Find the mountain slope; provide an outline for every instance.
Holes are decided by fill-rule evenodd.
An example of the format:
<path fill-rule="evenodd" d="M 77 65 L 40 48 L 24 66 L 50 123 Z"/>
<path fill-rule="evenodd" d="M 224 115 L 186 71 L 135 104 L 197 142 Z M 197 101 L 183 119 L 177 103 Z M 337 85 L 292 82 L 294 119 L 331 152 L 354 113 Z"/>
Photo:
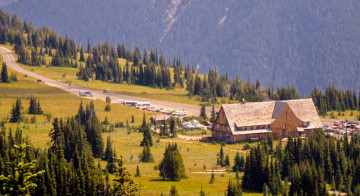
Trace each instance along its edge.
<path fill-rule="evenodd" d="M 168 57 L 180 56 L 185 62 L 200 66 L 200 72 L 206 72 L 208 68 L 217 66 L 219 72 L 228 72 L 230 76 L 239 76 L 244 79 L 260 79 L 263 85 L 271 86 L 295 84 L 302 94 L 308 94 L 311 89 L 316 86 L 323 88 L 330 83 L 343 88 L 360 89 L 360 83 L 358 79 L 360 71 L 360 12 L 360 2 L 352 0 L 310 0 L 306 1 L 298 0 L 291 1 L 281 0 L 246 0 L 208 1 L 174 0 L 141 0 L 137 1 L 109 0 L 105 2 L 98 0 L 56 0 L 52 1 L 30 0 L 20 0 L 1 8 L 11 13 L 19 13 L 20 17 L 28 20 L 39 26 L 46 25 L 63 35 L 67 34 L 85 45 L 88 38 L 94 43 L 99 41 L 112 43 L 123 42 L 129 47 L 133 47 L 137 44 L 159 48 Z"/>

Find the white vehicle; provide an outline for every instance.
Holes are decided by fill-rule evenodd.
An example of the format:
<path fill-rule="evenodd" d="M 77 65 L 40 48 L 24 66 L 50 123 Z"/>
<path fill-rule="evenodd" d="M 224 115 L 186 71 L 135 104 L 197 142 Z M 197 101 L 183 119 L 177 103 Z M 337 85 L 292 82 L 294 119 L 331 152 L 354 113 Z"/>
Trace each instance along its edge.
<path fill-rule="evenodd" d="M 109 89 L 105 89 L 104 88 L 103 93 L 110 93 L 110 90 Z"/>
<path fill-rule="evenodd" d="M 172 114 L 172 115 L 181 116 L 183 111 L 174 111 Z"/>
<path fill-rule="evenodd" d="M 194 120 L 190 120 L 189 122 L 194 125 L 197 125 L 199 123 L 198 120 L 192 119 Z"/>
<path fill-rule="evenodd" d="M 137 109 L 138 108 L 150 107 L 150 102 L 137 102 L 136 105 Z"/>
<path fill-rule="evenodd" d="M 136 104 L 139 102 L 135 101 L 124 101 L 123 103 L 124 105 L 136 107 Z"/>
<path fill-rule="evenodd" d="M 156 111 L 158 109 L 155 107 L 151 107 L 146 109 L 149 111 Z"/>
<path fill-rule="evenodd" d="M 88 96 L 93 97 L 93 93 L 89 91 L 84 90 L 80 90 L 79 92 L 79 96 L 84 96 L 84 97 Z"/>
<path fill-rule="evenodd" d="M 205 127 L 203 125 L 199 124 L 198 124 L 193 127 L 196 129 L 205 129 Z"/>
<path fill-rule="evenodd" d="M 185 111 L 175 111 L 171 114 L 174 115 L 180 116 L 184 116 L 188 113 Z"/>
<path fill-rule="evenodd" d="M 188 124 L 183 127 L 185 129 L 194 129 L 194 126 L 192 124 Z"/>
<path fill-rule="evenodd" d="M 124 101 L 122 100 L 118 100 L 112 103 L 116 104 L 123 104 Z"/>

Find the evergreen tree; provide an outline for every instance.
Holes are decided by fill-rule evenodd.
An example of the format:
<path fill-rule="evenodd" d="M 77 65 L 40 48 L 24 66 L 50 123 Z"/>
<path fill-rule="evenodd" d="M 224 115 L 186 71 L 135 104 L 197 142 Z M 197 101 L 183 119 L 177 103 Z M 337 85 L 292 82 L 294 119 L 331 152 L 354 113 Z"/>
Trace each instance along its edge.
<path fill-rule="evenodd" d="M 104 153 L 103 160 L 109 160 L 109 159 L 112 155 L 112 144 L 110 134 L 107 139 L 105 152 Z"/>
<path fill-rule="evenodd" d="M 229 165 L 230 167 L 230 162 L 229 155 L 226 155 L 225 157 L 224 166 L 228 167 Z"/>
<path fill-rule="evenodd" d="M 205 192 L 203 190 L 202 185 L 201 188 L 199 195 L 202 196 L 206 196 Z"/>
<path fill-rule="evenodd" d="M 235 157 L 234 162 L 233 171 L 243 172 L 244 171 L 245 161 L 243 156 L 240 156 L 239 152 L 237 152 Z"/>
<path fill-rule="evenodd" d="M 150 146 L 146 145 L 145 145 L 142 152 L 139 156 L 139 160 L 142 162 L 148 162 L 146 163 L 153 162 L 154 162 L 154 159 L 151 153 Z"/>
<path fill-rule="evenodd" d="M 202 117 L 204 119 L 208 118 L 207 117 L 206 112 L 206 108 L 204 104 L 202 104 L 201 107 L 200 113 L 200 117 Z"/>
<path fill-rule="evenodd" d="M 80 52 L 80 57 L 79 61 L 81 62 L 85 62 L 84 51 L 82 46 L 81 45 Z"/>
<path fill-rule="evenodd" d="M 124 166 L 124 161 L 122 156 L 120 156 L 120 158 L 118 160 L 118 167 L 117 172 L 115 175 L 114 183 L 112 191 L 113 195 L 120 196 L 131 196 L 139 194 L 140 190 L 139 186 L 137 185 L 131 175 L 132 174 L 128 172 Z"/>
<path fill-rule="evenodd" d="M 108 160 L 107 159 L 107 164 L 106 168 L 109 173 L 115 173 L 117 171 L 116 158 L 115 150 L 114 149 L 110 151 L 111 154 Z"/>
<path fill-rule="evenodd" d="M 208 183 L 213 184 L 214 183 L 215 177 L 214 173 L 212 172 L 210 180 L 210 182 Z"/>
<path fill-rule="evenodd" d="M 171 116 L 170 121 L 170 133 L 171 137 L 175 137 L 176 135 L 176 122 L 175 118 Z"/>
<path fill-rule="evenodd" d="M 6 63 L 4 62 L 2 66 L 1 75 L 1 82 L 6 83 L 10 82 L 9 81 L 7 67 Z"/>
<path fill-rule="evenodd" d="M 15 106 L 14 104 L 12 108 L 10 122 L 15 123 L 20 122 L 22 119 L 22 114 L 21 110 L 22 108 L 21 104 L 21 100 L 18 98 L 15 104 Z"/>
<path fill-rule="evenodd" d="M 175 185 L 172 185 L 170 190 L 170 194 L 168 195 L 173 196 L 180 196 L 180 195 L 177 190 Z"/>
<path fill-rule="evenodd" d="M 37 187 L 36 180 L 38 177 L 44 173 L 44 171 L 39 171 L 33 174 L 33 169 L 35 166 L 36 161 L 26 162 L 25 158 L 26 152 L 30 146 L 25 144 L 20 144 L 19 146 L 15 145 L 14 146 L 16 153 L 16 161 L 8 162 L 5 164 L 12 169 L 12 173 L 7 176 L 1 175 L 0 178 L 0 182 L 2 183 L 4 192 L 5 194 L 14 195 L 29 195 L 33 190 L 33 189 Z"/>
<path fill-rule="evenodd" d="M 211 114 L 211 122 L 214 122 L 216 118 L 215 108 L 213 104 Z"/>
<path fill-rule="evenodd" d="M 165 150 L 164 156 L 159 166 L 160 173 L 159 175 L 163 177 L 163 180 L 169 179 L 172 180 L 179 180 L 182 178 L 186 177 L 185 172 L 185 170 L 182 157 L 179 151 L 176 143 L 174 144 L 168 144 L 168 145 Z"/>
<path fill-rule="evenodd" d="M 41 110 L 40 101 L 35 98 L 36 97 L 31 96 L 30 98 L 30 102 L 28 112 L 28 114 L 42 114 L 44 113 L 42 109 Z"/>
<path fill-rule="evenodd" d="M 217 154 L 217 158 L 218 156 L 217 160 L 217 164 L 223 166 L 225 166 L 225 159 L 223 151 L 223 146 L 221 146 L 219 154 Z"/>
<path fill-rule="evenodd" d="M 234 184 L 231 180 L 229 180 L 227 188 L 225 195 L 228 196 L 242 196 L 242 192 L 241 187 L 239 182 L 237 180 Z"/>
<path fill-rule="evenodd" d="M 137 165 L 136 173 L 135 177 L 141 177 L 139 166 Z"/>
<path fill-rule="evenodd" d="M 143 139 L 140 144 L 140 146 L 153 146 L 153 144 L 150 128 L 148 124 L 144 124 L 146 125 L 142 126 L 141 130 L 143 131 Z"/>

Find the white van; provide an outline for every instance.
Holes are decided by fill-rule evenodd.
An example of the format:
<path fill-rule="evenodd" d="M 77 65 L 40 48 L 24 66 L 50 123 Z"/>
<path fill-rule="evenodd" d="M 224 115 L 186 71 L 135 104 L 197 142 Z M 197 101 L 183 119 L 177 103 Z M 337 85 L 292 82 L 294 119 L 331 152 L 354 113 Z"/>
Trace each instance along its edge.
<path fill-rule="evenodd" d="M 84 90 L 80 90 L 79 92 L 79 96 L 84 96 L 84 97 L 88 96 L 93 97 L 93 93 L 90 91 Z"/>

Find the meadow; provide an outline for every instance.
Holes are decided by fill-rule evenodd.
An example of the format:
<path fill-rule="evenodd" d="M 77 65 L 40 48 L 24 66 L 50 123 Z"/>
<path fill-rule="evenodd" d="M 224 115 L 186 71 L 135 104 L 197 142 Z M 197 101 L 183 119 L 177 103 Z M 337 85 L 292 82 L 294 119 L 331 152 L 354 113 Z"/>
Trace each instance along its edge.
<path fill-rule="evenodd" d="M 215 180 L 213 184 L 209 183 L 212 172 L 202 173 L 192 173 L 195 172 L 203 172 L 206 170 L 228 170 L 232 168 L 222 168 L 216 164 L 217 156 L 220 150 L 220 144 L 203 143 L 198 141 L 188 141 L 175 138 L 160 137 L 155 135 L 153 137 L 154 145 L 151 149 L 155 162 L 153 163 L 140 163 L 138 157 L 143 148 L 139 145 L 143 135 L 136 130 L 129 132 L 123 128 L 118 128 L 113 132 L 107 133 L 103 133 L 104 143 L 110 134 L 117 156 L 123 155 L 126 161 L 126 167 L 130 172 L 135 173 L 138 164 L 140 169 L 141 177 L 135 177 L 136 182 L 140 184 L 142 188 L 141 195 L 160 195 L 161 193 L 168 194 L 171 185 L 175 185 L 181 195 L 196 195 L 200 192 L 201 186 L 207 195 L 224 195 L 229 179 L 235 178 L 235 173 L 231 172 L 223 174 L 215 174 Z M 61 90 L 41 84 L 36 83 L 35 79 L 17 73 L 17 77 L 18 81 L 9 83 L 0 83 L 0 121 L 4 121 L 7 128 L 11 128 L 13 132 L 18 128 L 22 130 L 24 136 L 29 138 L 33 146 L 41 149 L 50 147 L 51 143 L 49 137 L 49 133 L 52 127 L 52 119 L 56 117 L 65 118 L 76 114 L 81 100 L 84 105 L 89 104 L 90 100 L 84 99 L 74 95 L 69 94 Z M 167 144 L 177 142 L 184 161 L 187 178 L 179 181 L 163 181 L 159 175 L 159 171 L 154 169 L 161 160 Z M 112 104 L 110 113 L 103 110 L 107 103 L 95 99 L 94 103 L 96 112 L 102 122 L 106 116 L 111 123 L 130 121 L 133 114 L 136 121 L 129 126 L 138 126 L 142 121 L 144 111 L 121 105 Z M 44 113 L 52 115 L 50 120 L 44 115 L 36 115 L 36 122 L 30 122 L 34 115 L 25 114 L 29 106 L 29 100 L 32 95 L 39 99 Z M 11 109 L 17 98 L 20 98 L 22 103 L 25 122 L 15 123 L 7 123 L 10 116 Z M 244 155 L 248 152 L 242 149 L 245 144 L 224 145 L 224 153 L 229 155 L 231 164 L 232 164 L 237 151 Z M 105 169 L 106 165 L 104 161 L 96 160 L 96 162 L 100 161 L 102 169 Z M 262 195 L 255 193 L 248 193 L 245 195 Z M 153 113 L 146 112 L 146 116 L 150 117 Z M 9 75 L 16 73 L 9 69 Z M 110 175 L 110 179 L 114 179 L 114 175 Z M 195 130 L 193 134 L 197 134 Z"/>
<path fill-rule="evenodd" d="M 59 67 L 49 66 L 51 63 L 51 56 L 45 55 L 47 65 L 35 66 L 31 66 L 18 63 L 20 65 L 24 68 L 39 74 L 59 81 L 66 82 L 70 82 L 74 85 L 96 89 L 110 89 L 112 92 L 122 94 L 140 97 L 162 100 L 166 101 L 170 101 L 178 103 L 183 103 L 197 105 L 201 105 L 201 97 L 196 95 L 196 96 L 189 97 L 186 88 L 163 89 L 146 86 L 136 85 L 130 85 L 125 83 L 119 84 L 97 80 L 83 81 L 85 80 L 78 80 L 76 75 L 80 68 L 66 67 Z M 227 98 L 222 98 L 218 97 L 219 103 L 214 106 L 219 107 L 221 103 L 228 103 L 231 101 Z M 126 61 L 125 59 L 120 58 L 118 59 L 120 67 L 124 68 Z M 13 46 L 7 45 L 0 45 L 13 51 L 14 51 Z M 85 62 L 78 62 L 78 66 L 85 66 Z M 85 60 L 89 54 L 85 53 L 84 52 Z M 173 72 L 171 67 L 171 72 L 172 78 L 173 80 Z M 132 66 L 132 61 L 128 63 Z M 77 54 L 78 58 L 79 58 L 80 54 Z M 201 79 L 204 75 L 200 75 Z M 15 60 L 17 57 L 15 54 Z"/>

